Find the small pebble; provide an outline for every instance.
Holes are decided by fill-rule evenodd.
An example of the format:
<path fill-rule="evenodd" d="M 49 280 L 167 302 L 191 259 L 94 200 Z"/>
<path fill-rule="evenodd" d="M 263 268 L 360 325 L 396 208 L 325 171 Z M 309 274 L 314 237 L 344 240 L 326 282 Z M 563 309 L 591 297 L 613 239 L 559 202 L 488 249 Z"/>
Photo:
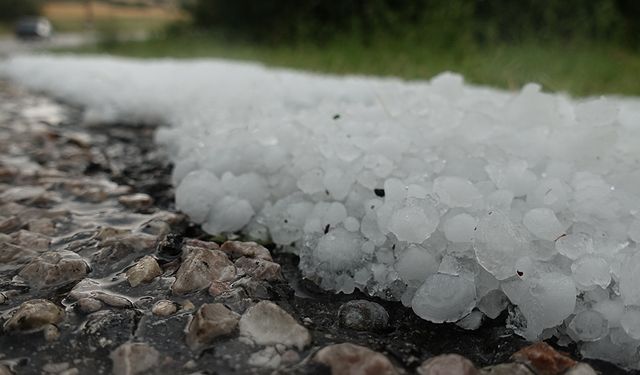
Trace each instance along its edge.
<path fill-rule="evenodd" d="M 45 364 L 42 368 L 43 371 L 47 373 L 59 373 L 68 369 L 69 369 L 70 365 L 69 362 L 61 362 L 59 363 L 51 363 Z"/>
<path fill-rule="evenodd" d="M 240 316 L 230 310 L 222 304 L 217 303 L 211 304 L 203 304 L 196 312 L 193 318 L 188 325 L 186 330 L 187 334 L 186 339 L 188 346 L 193 350 L 198 349 L 210 343 L 217 337 L 231 334 L 237 327 Z"/>
<path fill-rule="evenodd" d="M 56 232 L 55 227 L 56 227 L 54 221 L 48 218 L 41 218 L 39 219 L 32 220 L 27 223 L 27 227 L 29 231 L 40 234 L 49 236 L 53 236 Z"/>
<path fill-rule="evenodd" d="M 4 233 L 6 234 L 14 232 L 18 230 L 22 225 L 22 223 L 18 217 L 13 216 L 8 218 L 4 218 L 0 217 L 0 233 Z"/>
<path fill-rule="evenodd" d="M 197 369 L 197 362 L 193 360 L 189 360 L 183 365 L 183 369 L 184 368 L 188 370 L 194 370 L 196 367 Z"/>
<path fill-rule="evenodd" d="M 222 251 L 189 246 L 184 250 L 188 253 L 184 257 L 181 265 L 176 274 L 176 279 L 171 288 L 173 294 L 178 295 L 186 294 L 208 288 L 213 281 L 228 281 L 234 278 L 236 274 L 236 268 Z"/>
<path fill-rule="evenodd" d="M 185 311 L 193 310 L 195 309 L 195 305 L 189 300 L 185 300 L 181 305 L 182 310 L 187 310 Z"/>
<path fill-rule="evenodd" d="M 30 287 L 38 289 L 46 287 L 52 287 L 62 285 L 74 281 L 83 279 L 89 271 L 89 267 L 83 258 L 74 252 L 63 250 L 46 252 L 34 259 L 20 271 L 19 276 L 28 283 Z"/>
<path fill-rule="evenodd" d="M 10 238 L 12 243 L 18 246 L 35 250 L 39 252 L 43 252 L 48 250 L 51 240 L 49 237 L 38 233 L 31 232 L 27 230 L 20 230 L 13 233 Z"/>
<path fill-rule="evenodd" d="M 389 316 L 384 307 L 377 303 L 365 300 L 351 300 L 342 305 L 338 311 L 338 321 L 341 326 L 352 329 L 362 331 L 373 331 L 384 330 L 388 325 Z"/>
<path fill-rule="evenodd" d="M 343 343 L 324 347 L 313 356 L 312 361 L 321 363 L 331 368 L 331 375 L 375 374 L 378 375 L 395 375 L 399 373 L 387 357 L 382 354 L 365 347 L 348 343 Z"/>
<path fill-rule="evenodd" d="M 584 363 L 578 363 L 578 364 L 567 371 L 564 375 L 597 375 L 596 371 L 590 366 L 588 364 Z"/>
<path fill-rule="evenodd" d="M 529 368 L 522 364 L 518 363 L 507 363 L 483 368 L 480 372 L 481 375 L 535 375 Z"/>
<path fill-rule="evenodd" d="M 149 207 L 153 205 L 153 198 L 147 194 L 141 193 L 137 193 L 135 194 L 125 195 L 118 197 L 118 202 L 124 206 L 131 209 L 144 209 Z"/>
<path fill-rule="evenodd" d="M 245 257 L 252 258 L 261 259 L 269 261 L 273 261 L 272 257 L 268 249 L 263 246 L 258 244 L 254 242 L 230 241 L 226 241 L 219 249 L 229 254 L 235 258 Z"/>
<path fill-rule="evenodd" d="M 8 331 L 27 331 L 45 328 L 47 325 L 59 323 L 64 319 L 65 313 L 61 308 L 49 301 L 42 299 L 37 299 L 24 302 L 20 306 L 14 313 L 9 320 L 5 321 L 4 328 Z"/>
<path fill-rule="evenodd" d="M 0 364 L 0 375 L 13 375 L 13 372 L 6 366 L 2 364 Z"/>
<path fill-rule="evenodd" d="M 523 348 L 512 355 L 511 358 L 513 361 L 522 363 L 535 370 L 538 375 L 553 375 L 563 373 L 572 367 L 576 365 L 576 361 L 564 354 L 557 351 L 552 347 L 544 342 L 539 342 Z"/>
<path fill-rule="evenodd" d="M 133 307 L 133 303 L 125 297 L 118 295 L 101 291 L 90 293 L 94 298 L 108 305 L 113 307 L 124 308 L 128 308 Z"/>
<path fill-rule="evenodd" d="M 153 305 L 152 309 L 152 313 L 157 316 L 167 317 L 177 312 L 177 307 L 175 303 L 169 300 L 160 300 Z"/>
<path fill-rule="evenodd" d="M 68 297 L 71 299 L 79 300 L 85 298 L 92 298 L 112 307 L 127 308 L 133 307 L 133 303 L 127 298 L 121 295 L 116 294 L 104 288 L 102 284 L 98 281 L 87 278 L 75 285 L 73 289 L 69 292 Z M 92 301 L 85 301 L 90 302 L 95 305 Z"/>
<path fill-rule="evenodd" d="M 254 259 L 242 257 L 235 262 L 237 269 L 242 271 L 256 280 L 266 280 L 270 281 L 277 280 L 282 280 L 283 278 L 280 265 L 274 262 L 258 258 Z"/>
<path fill-rule="evenodd" d="M 149 256 L 145 256 L 138 261 L 133 267 L 129 268 L 126 272 L 126 276 L 129 283 L 132 287 L 135 287 L 141 283 L 148 283 L 158 276 L 162 275 L 162 271 L 157 261 L 153 257 Z"/>
<path fill-rule="evenodd" d="M 262 301 L 247 309 L 241 318 L 239 324 L 240 334 L 245 337 L 249 338 L 259 345 L 271 345 L 282 344 L 288 346 L 294 346 L 301 350 L 311 342 L 311 336 L 308 330 L 297 322 L 291 315 L 274 303 L 269 301 Z"/>
<path fill-rule="evenodd" d="M 216 242 L 210 241 L 205 241 L 196 239 L 192 239 L 190 238 L 188 239 L 184 239 L 184 244 L 185 246 L 189 246 L 203 248 L 211 250 L 216 250 L 220 249 L 220 247 Z"/>
<path fill-rule="evenodd" d="M 51 342 L 55 341 L 59 338 L 60 334 L 59 330 L 56 326 L 52 324 L 49 324 L 44 327 L 43 331 L 44 337 L 47 342 Z"/>
<path fill-rule="evenodd" d="M 77 301 L 75 306 L 79 311 L 83 313 L 88 314 L 101 310 L 103 306 L 102 302 L 94 298 L 88 297 L 84 297 L 86 298 L 81 298 Z"/>
<path fill-rule="evenodd" d="M 424 362 L 417 368 L 416 372 L 420 375 L 474 375 L 479 374 L 479 372 L 471 361 L 461 355 L 455 354 L 444 354 L 429 359 Z"/>

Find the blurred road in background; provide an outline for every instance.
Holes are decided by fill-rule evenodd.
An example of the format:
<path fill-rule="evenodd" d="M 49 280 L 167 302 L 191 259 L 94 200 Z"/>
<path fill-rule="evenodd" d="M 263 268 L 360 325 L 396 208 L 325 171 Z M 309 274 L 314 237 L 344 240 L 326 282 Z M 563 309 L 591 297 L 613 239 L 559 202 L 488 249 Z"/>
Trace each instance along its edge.
<path fill-rule="evenodd" d="M 91 33 L 62 33 L 55 35 L 48 39 L 26 40 L 22 40 L 18 39 L 13 36 L 8 36 L 0 37 L 0 58 L 5 58 L 11 55 L 32 52 L 40 51 L 53 48 L 72 48 L 77 47 L 91 43 L 94 43 L 97 39 L 95 35 Z"/>
<path fill-rule="evenodd" d="M 98 44 L 101 40 L 99 33 L 93 32 L 70 32 L 68 33 L 62 33 L 54 34 L 51 38 L 45 39 L 22 40 L 11 35 L 5 36 L 0 36 L 0 58 L 5 58 L 11 55 L 37 52 L 58 49 L 69 49 Z M 150 32 L 143 30 L 120 33 L 117 37 L 118 42 L 139 42 L 147 40 L 150 36 Z"/>

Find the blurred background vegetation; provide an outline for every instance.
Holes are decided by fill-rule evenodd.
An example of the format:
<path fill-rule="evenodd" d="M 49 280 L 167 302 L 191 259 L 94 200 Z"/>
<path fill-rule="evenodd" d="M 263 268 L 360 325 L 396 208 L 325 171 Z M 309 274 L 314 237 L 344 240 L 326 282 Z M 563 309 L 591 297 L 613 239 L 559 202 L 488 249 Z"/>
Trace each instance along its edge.
<path fill-rule="evenodd" d="M 83 47 L 80 52 L 107 53 L 141 57 L 221 57 L 260 61 L 267 64 L 326 72 L 389 75 L 412 79 L 427 79 L 444 70 L 460 71 L 471 82 L 515 89 L 530 81 L 540 82 L 548 90 L 568 92 L 575 95 L 589 95 L 609 93 L 640 95 L 640 0 L 301 0 L 143 0 L 93 1 L 0 0 L 0 13 L 5 21 L 20 13 L 40 11 L 50 18 L 59 31 L 86 30 L 89 9 L 94 29 L 103 35 L 95 45 Z M 116 37 L 134 31 L 143 31 L 148 36 L 143 41 Z"/>
<path fill-rule="evenodd" d="M 36 0 L 0 0 L 0 22 L 4 23 L 17 21 L 16 20 L 21 17 L 27 15 L 40 14 L 41 2 Z"/>
<path fill-rule="evenodd" d="M 229 36 L 242 36 L 254 41 L 277 43 L 314 41 L 325 42 L 337 37 L 349 36 L 365 43 L 381 38 L 401 39 L 448 49 L 453 45 L 467 46 L 471 44 L 480 47 L 497 43 L 526 41 L 531 39 L 546 42 L 583 40 L 609 42 L 636 48 L 640 45 L 640 2 L 636 0 L 394 0 L 311 0 L 307 1 L 291 0 L 203 0 L 185 3 L 185 8 L 192 14 L 195 24 L 201 28 L 216 29 L 224 32 Z"/>

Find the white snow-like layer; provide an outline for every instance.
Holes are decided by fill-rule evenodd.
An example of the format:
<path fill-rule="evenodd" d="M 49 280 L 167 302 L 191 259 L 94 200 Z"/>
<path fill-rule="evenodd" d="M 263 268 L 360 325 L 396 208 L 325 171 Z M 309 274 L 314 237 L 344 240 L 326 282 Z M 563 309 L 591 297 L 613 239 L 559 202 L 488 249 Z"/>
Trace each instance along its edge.
<path fill-rule="evenodd" d="M 164 123 L 156 137 L 175 163 L 176 205 L 210 233 L 240 231 L 258 238 L 269 235 L 274 242 L 300 254 L 302 272 L 325 288 L 351 293 L 355 288 L 386 298 L 400 300 L 424 319 L 436 322 L 459 321 L 472 312 L 494 318 L 510 304 L 508 323 L 529 340 L 557 335 L 563 342 L 578 341 L 585 356 L 603 358 L 629 367 L 640 368 L 640 245 L 640 105 L 633 99 L 600 98 L 577 101 L 562 95 L 544 94 L 536 84 L 528 84 L 518 94 L 469 86 L 456 74 L 443 74 L 428 82 L 408 82 L 392 79 L 321 76 L 220 61 L 138 61 L 100 57 L 17 57 L 0 64 L 1 75 L 87 108 L 87 120 Z"/>

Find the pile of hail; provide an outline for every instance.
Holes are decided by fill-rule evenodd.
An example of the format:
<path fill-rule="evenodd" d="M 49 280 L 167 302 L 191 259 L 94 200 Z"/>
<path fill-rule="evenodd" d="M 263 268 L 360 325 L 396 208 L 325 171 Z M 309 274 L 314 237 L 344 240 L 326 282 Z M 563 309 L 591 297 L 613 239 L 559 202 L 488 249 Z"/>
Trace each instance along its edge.
<path fill-rule="evenodd" d="M 455 322 L 467 328 L 477 328 L 485 317 L 495 318 L 508 309 L 507 324 L 527 339 L 558 337 L 561 343 L 577 342 L 584 356 L 609 360 L 627 367 L 640 367 L 640 100 L 618 98 L 594 98 L 575 100 L 564 95 L 543 93 L 537 84 L 528 84 L 515 93 L 467 85 L 459 75 L 444 73 L 427 82 L 405 82 L 395 79 L 323 76 L 213 60 L 183 61 L 159 60 L 141 62 L 101 57 L 18 57 L 0 63 L 0 74 L 33 89 L 46 91 L 68 102 L 86 106 L 86 122 L 160 123 L 156 140 L 174 162 L 173 181 L 176 187 L 176 205 L 209 233 L 242 232 L 247 236 L 270 241 L 299 255 L 302 273 L 326 289 L 349 293 L 357 289 L 410 306 L 422 319 L 434 322 Z"/>

